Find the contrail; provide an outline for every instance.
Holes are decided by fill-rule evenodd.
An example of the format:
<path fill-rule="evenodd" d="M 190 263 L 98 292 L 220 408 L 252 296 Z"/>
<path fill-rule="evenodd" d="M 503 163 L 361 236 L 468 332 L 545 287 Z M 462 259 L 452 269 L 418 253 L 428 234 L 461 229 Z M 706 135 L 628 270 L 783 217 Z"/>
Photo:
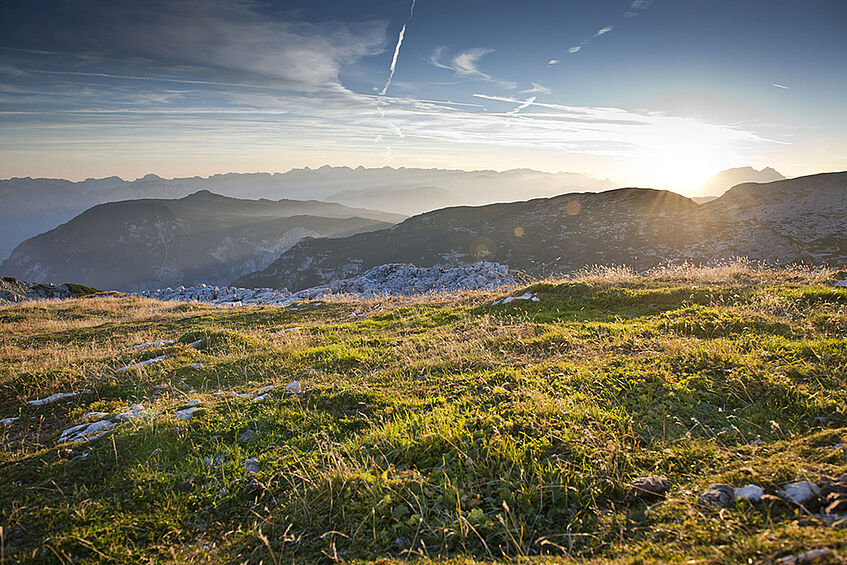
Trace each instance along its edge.
<path fill-rule="evenodd" d="M 506 114 L 513 116 L 518 114 L 521 110 L 525 109 L 530 106 L 536 101 L 536 97 L 530 97 L 525 100 L 518 106 Z"/>
<path fill-rule="evenodd" d="M 395 70 L 399 54 L 404 37 L 407 25 L 410 23 L 413 17 L 416 0 L 412 0 L 409 17 L 402 27 L 398 39 L 390 67 L 389 75 L 386 83 L 379 96 L 384 96 L 391 83 Z"/>

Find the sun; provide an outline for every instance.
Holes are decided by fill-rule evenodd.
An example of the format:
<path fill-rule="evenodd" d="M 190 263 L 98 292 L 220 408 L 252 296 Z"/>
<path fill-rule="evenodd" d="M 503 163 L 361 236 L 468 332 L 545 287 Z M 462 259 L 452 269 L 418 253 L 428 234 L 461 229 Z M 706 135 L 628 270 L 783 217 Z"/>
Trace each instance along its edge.
<path fill-rule="evenodd" d="M 704 182 L 720 171 L 730 168 L 735 161 L 733 145 L 723 138 L 712 135 L 713 130 L 704 128 L 679 128 L 677 123 L 670 127 L 661 128 L 645 147 L 640 157 L 642 179 L 647 179 L 652 187 L 667 189 L 686 194 L 694 194 Z"/>
<path fill-rule="evenodd" d="M 689 143 L 666 149 L 658 156 L 654 171 L 661 187 L 686 192 L 694 192 L 707 180 L 719 171 L 724 169 L 726 160 L 712 148 L 695 143 Z"/>

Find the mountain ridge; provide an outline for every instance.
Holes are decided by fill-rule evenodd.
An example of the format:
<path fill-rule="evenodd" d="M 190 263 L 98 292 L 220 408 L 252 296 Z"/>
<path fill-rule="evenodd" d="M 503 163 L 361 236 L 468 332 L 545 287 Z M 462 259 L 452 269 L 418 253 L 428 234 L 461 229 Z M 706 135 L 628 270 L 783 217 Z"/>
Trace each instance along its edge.
<path fill-rule="evenodd" d="M 325 166 L 317 169 L 292 169 L 284 173 L 225 173 L 212 175 L 166 179 L 152 173 L 133 180 L 125 180 L 116 176 L 80 181 L 25 177 L 16 177 L 0 181 L 0 199 L 5 205 L 0 211 L 0 259 L 7 257 L 17 244 L 67 221 L 97 204 L 140 198 L 180 198 L 204 189 L 229 197 L 328 201 L 331 195 L 348 190 L 359 190 L 362 198 L 345 202 L 356 208 L 372 208 L 371 204 L 379 204 L 379 194 L 373 195 L 373 191 L 400 191 L 429 186 L 443 191 L 421 199 L 417 207 L 406 209 L 406 213 L 416 213 L 456 204 L 453 194 L 470 203 L 504 200 L 517 200 L 571 191 L 581 187 L 598 190 L 612 187 L 610 182 L 578 173 L 554 173 L 517 169 L 500 173 L 496 171 L 466 171 L 451 169 L 335 167 Z"/>
<path fill-rule="evenodd" d="M 780 180 L 786 180 L 786 177 L 771 167 L 766 167 L 760 170 L 757 170 L 750 166 L 727 169 L 719 172 L 706 181 L 697 191 L 696 196 L 707 197 L 718 197 L 737 185 L 752 182 L 763 183 L 772 182 Z"/>
<path fill-rule="evenodd" d="M 847 172 L 818 174 L 764 184 L 746 183 L 715 200 L 701 205 L 676 193 L 653 189 L 627 188 L 595 193 L 571 193 L 548 199 L 444 209 L 415 216 L 387 229 L 334 240 L 310 239 L 299 242 L 262 271 L 243 276 L 234 283 L 238 286 L 285 286 L 293 291 L 360 274 L 364 270 L 382 263 L 409 262 L 421 266 L 469 262 L 478 258 L 498 262 L 539 275 L 572 271 L 594 264 L 625 264 L 641 270 L 670 261 L 708 262 L 740 255 L 773 262 L 847 263 Z"/>

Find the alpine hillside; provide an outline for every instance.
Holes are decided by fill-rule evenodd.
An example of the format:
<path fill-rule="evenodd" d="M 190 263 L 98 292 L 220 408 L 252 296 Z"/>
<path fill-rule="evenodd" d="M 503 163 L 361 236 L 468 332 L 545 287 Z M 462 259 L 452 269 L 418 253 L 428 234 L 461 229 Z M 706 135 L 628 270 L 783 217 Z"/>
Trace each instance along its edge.
<path fill-rule="evenodd" d="M 587 265 L 628 265 L 640 270 L 675 261 L 707 262 L 737 256 L 778 263 L 804 262 L 818 264 L 837 264 L 847 261 L 847 172 L 822 174 L 764 184 L 749 183 L 735 187 L 716 200 L 702 205 L 672 192 L 637 188 L 620 189 L 599 193 L 578 193 L 524 202 L 476 207 L 455 207 L 413 217 L 389 229 L 334 240 L 312 239 L 298 243 L 264 270 L 236 280 L 237 286 L 284 287 L 296 290 L 354 276 L 374 266 L 394 262 L 410 262 L 420 266 L 471 262 L 481 259 L 503 263 L 515 269 L 538 275 L 577 270 Z"/>
<path fill-rule="evenodd" d="M 402 216 L 368 210 L 348 208 L 339 204 L 312 201 L 236 199 L 202 191 L 178 200 L 156 199 L 132 200 L 98 205 L 57 228 L 25 241 L 0 266 L 0 273 L 35 282 L 71 281 L 103 289 L 135 290 L 200 283 L 224 284 L 243 274 L 263 268 L 304 236 L 344 236 L 364 231 L 384 228 L 401 220 Z"/>

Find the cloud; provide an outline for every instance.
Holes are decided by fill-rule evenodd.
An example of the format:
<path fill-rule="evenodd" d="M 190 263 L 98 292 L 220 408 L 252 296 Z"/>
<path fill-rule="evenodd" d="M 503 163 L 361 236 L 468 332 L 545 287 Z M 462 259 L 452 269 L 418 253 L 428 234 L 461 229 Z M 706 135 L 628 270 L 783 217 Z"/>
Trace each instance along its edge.
<path fill-rule="evenodd" d="M 550 59 L 547 64 L 550 65 L 555 65 L 559 63 L 560 61 L 557 59 Z"/>
<path fill-rule="evenodd" d="M 531 94 L 535 93 L 544 94 L 552 94 L 552 90 L 540 84 L 541 83 L 531 82 L 531 88 L 526 90 L 520 91 L 519 94 Z"/>
<path fill-rule="evenodd" d="M 788 86 L 776 83 L 773 83 L 772 86 L 781 89 L 789 90 L 792 89 Z"/>
<path fill-rule="evenodd" d="M 21 24 L 23 37 L 41 38 L 25 45 L 41 51 L 3 57 L 2 64 L 17 70 L 13 75 L 0 66 L 0 100 L 4 109 L 0 127 L 0 166 L 21 170 L 20 158 L 70 162 L 80 157 L 108 165 L 120 157 L 129 162 L 190 162 L 205 170 L 248 166 L 257 155 L 271 155 L 266 162 L 289 162 L 315 154 L 315 159 L 353 159 L 374 154 L 374 146 L 421 149 L 420 155 L 442 155 L 451 163 L 482 148 L 490 155 L 509 155 L 512 149 L 547 150 L 580 157 L 598 155 L 637 160 L 671 144 L 679 133 L 741 151 L 771 143 L 749 129 L 621 108 L 581 107 L 542 103 L 536 97 L 550 91 L 538 82 L 515 97 L 476 94 L 474 103 L 357 93 L 343 87 L 339 75 L 363 56 L 386 54 L 385 22 L 313 23 L 279 19 L 261 11 L 264 4 L 247 0 L 190 2 L 152 0 L 153 10 L 125 0 L 114 0 L 114 9 L 96 14 L 95 1 L 79 0 L 61 6 L 79 6 L 79 12 L 67 11 L 73 33 L 63 36 L 48 24 L 40 36 Z M 431 56 L 431 63 L 463 79 L 514 87 L 491 76 L 483 64 L 493 50 L 479 47 L 456 52 L 439 49 Z M 499 154 L 490 148 L 506 148 Z"/>
<path fill-rule="evenodd" d="M 648 9 L 653 2 L 653 0 L 634 0 L 630 6 L 630 10 L 624 12 L 623 16 L 626 18 L 634 18 L 638 16 L 640 12 Z"/>
<path fill-rule="evenodd" d="M 110 0 L 107 10 L 98 0 L 58 0 L 49 4 L 27 7 L 32 13 L 21 17 L 9 40 L 25 47 L 36 46 L 44 54 L 30 53 L 28 61 L 38 63 L 43 70 L 73 70 L 83 72 L 225 82 L 248 82 L 283 85 L 301 89 L 338 85 L 340 68 L 365 56 L 381 53 L 385 42 L 385 21 L 366 21 L 354 23 L 326 22 L 315 23 L 270 17 L 259 2 L 236 0 L 208 0 L 193 2 Z"/>
<path fill-rule="evenodd" d="M 568 54 L 575 54 L 581 51 L 582 47 L 586 46 L 594 40 L 606 34 L 615 29 L 616 26 L 608 25 L 601 28 L 590 37 L 585 39 L 577 45 L 568 49 Z M 633 18 L 639 15 L 640 12 L 646 10 L 652 4 L 653 0 L 633 0 L 629 7 L 630 9 L 623 13 L 622 17 L 627 18 Z"/>
<path fill-rule="evenodd" d="M 510 82 L 506 82 L 494 79 L 488 74 L 479 69 L 479 62 L 482 57 L 495 51 L 492 49 L 479 47 L 466 49 L 450 57 L 444 57 L 445 47 L 438 47 L 430 57 L 430 61 L 435 67 L 453 71 L 458 77 L 487 81 L 496 83 L 506 88 L 515 88 L 517 84 Z"/>

